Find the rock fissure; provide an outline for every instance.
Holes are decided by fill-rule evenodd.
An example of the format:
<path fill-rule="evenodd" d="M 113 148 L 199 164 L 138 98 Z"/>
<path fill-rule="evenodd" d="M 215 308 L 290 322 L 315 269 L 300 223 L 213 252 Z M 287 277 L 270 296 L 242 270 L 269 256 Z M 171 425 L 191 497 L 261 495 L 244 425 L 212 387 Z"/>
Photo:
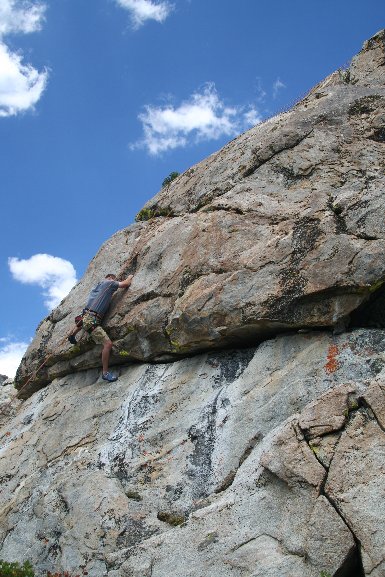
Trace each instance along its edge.
<path fill-rule="evenodd" d="M 239 460 L 237 467 L 229 472 L 224 478 L 220 485 L 215 489 L 214 493 L 218 494 L 225 491 L 232 485 L 234 481 L 238 471 L 243 464 L 251 454 L 253 450 L 257 444 L 262 438 L 261 434 L 257 434 L 250 440 L 245 449 Z"/>
<path fill-rule="evenodd" d="M 174 293 L 169 293 L 167 292 L 163 293 L 154 291 L 150 291 L 139 296 L 132 301 L 132 305 L 135 306 L 139 304 L 160 298 L 172 298 L 174 297 Z"/>
<path fill-rule="evenodd" d="M 303 434 L 304 439 L 312 451 L 315 457 L 325 470 L 325 473 L 319 488 L 319 495 L 324 496 L 346 526 L 353 538 L 355 545 L 354 549 L 351 550 L 341 566 L 334 575 L 341 577 L 365 577 L 365 573 L 361 554 L 361 543 L 357 536 L 351 523 L 349 523 L 336 501 L 326 489 L 329 472 L 333 466 L 333 460 L 337 452 L 338 440 L 331 456 L 328 466 L 318 457 L 317 452 L 312 445 L 311 440 L 306 438 L 306 430 L 304 430 L 298 425 Z M 345 430 L 352 416 L 364 406 L 364 401 L 361 397 L 355 398 L 354 396 L 349 398 L 349 407 L 347 410 L 347 419 L 340 429 L 335 429 L 335 431 Z M 321 438 L 326 438 L 331 435 L 325 434 Z M 322 425 L 317 426 L 322 427 Z"/>
<path fill-rule="evenodd" d="M 358 399 L 360 406 L 370 411 L 370 417 L 375 420 L 378 426 L 382 431 L 384 434 L 385 432 L 385 424 L 378 418 L 369 401 L 363 396 L 364 397 L 359 397 Z M 384 396 L 385 398 L 385 392 L 384 394 L 383 392 Z"/>
<path fill-rule="evenodd" d="M 283 151 L 292 149 L 299 145 L 303 141 L 312 133 L 313 133 L 314 129 L 313 128 L 304 134 L 301 134 L 291 139 L 291 141 L 289 137 L 288 142 L 281 145 L 278 145 L 276 151 L 273 144 L 271 147 L 270 154 L 266 154 L 265 159 L 263 156 L 258 158 L 258 153 L 262 151 L 255 151 L 254 153 L 256 158 L 254 162 L 242 172 L 242 177 L 247 178 L 252 175 L 262 166 L 267 163 Z"/>
<path fill-rule="evenodd" d="M 340 569 L 340 573 L 339 577 L 367 577 L 363 565 L 361 550 L 362 546 L 360 541 L 357 537 L 352 527 L 346 519 L 342 513 L 340 509 L 336 503 L 327 492 L 322 493 L 339 516 L 350 532 L 353 538 L 355 545 L 355 550 L 351 552 L 350 557 L 345 562 L 348 568 L 352 573 L 346 571 L 346 567 L 342 566 Z M 350 566 L 353 564 L 353 567 Z"/>
<path fill-rule="evenodd" d="M 368 234 L 364 232 L 358 232 L 354 234 L 351 236 L 357 239 L 360 239 L 368 241 L 374 241 L 383 240 L 383 237 L 379 236 L 373 236 Z"/>
<path fill-rule="evenodd" d="M 221 212 L 221 211 L 232 214 L 240 215 L 244 216 L 246 212 L 254 212 L 250 209 L 244 210 L 238 207 L 234 207 L 222 205 L 218 205 L 207 206 L 201 207 L 199 210 L 207 212 Z"/>
<path fill-rule="evenodd" d="M 267 533 L 262 533 L 248 539 L 245 541 L 238 544 L 229 551 L 234 552 L 238 550 L 248 544 L 257 540 L 258 538 L 263 537 L 267 537 L 273 540 L 278 542 L 278 541 L 275 536 L 272 535 Z"/>
<path fill-rule="evenodd" d="M 74 451 L 79 448 L 84 447 L 93 444 L 95 439 L 93 438 L 90 440 L 88 435 L 82 439 L 72 445 L 68 445 L 60 454 L 50 459 L 48 455 L 47 455 L 42 448 L 43 455 L 44 454 L 47 461 L 46 464 L 49 465 Z"/>

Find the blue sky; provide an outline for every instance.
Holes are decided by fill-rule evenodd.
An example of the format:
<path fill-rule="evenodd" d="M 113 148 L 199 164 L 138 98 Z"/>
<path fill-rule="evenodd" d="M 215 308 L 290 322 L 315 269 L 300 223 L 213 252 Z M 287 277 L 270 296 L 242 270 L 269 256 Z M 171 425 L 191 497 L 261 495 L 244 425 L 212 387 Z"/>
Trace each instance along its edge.
<path fill-rule="evenodd" d="M 25 0 L 0 0 L 0 150 L 1 216 L 0 273 L 1 290 L 0 329 L 0 373 L 11 376 L 38 324 L 81 276 L 102 243 L 116 231 L 131 224 L 144 203 L 159 191 L 164 178 L 172 171 L 182 172 L 257 122 L 290 106 L 324 77 L 347 64 L 366 39 L 384 27 L 384 0 L 174 0 Z"/>

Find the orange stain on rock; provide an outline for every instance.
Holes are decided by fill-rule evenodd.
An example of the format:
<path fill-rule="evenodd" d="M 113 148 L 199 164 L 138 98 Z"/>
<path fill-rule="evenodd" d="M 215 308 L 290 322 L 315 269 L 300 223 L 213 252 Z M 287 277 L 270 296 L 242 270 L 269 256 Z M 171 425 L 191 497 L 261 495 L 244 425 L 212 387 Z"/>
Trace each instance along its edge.
<path fill-rule="evenodd" d="M 339 353 L 339 350 L 337 345 L 330 345 L 328 350 L 327 361 L 327 362 L 324 367 L 326 372 L 330 374 L 335 372 L 339 367 L 340 366 L 337 357 Z"/>

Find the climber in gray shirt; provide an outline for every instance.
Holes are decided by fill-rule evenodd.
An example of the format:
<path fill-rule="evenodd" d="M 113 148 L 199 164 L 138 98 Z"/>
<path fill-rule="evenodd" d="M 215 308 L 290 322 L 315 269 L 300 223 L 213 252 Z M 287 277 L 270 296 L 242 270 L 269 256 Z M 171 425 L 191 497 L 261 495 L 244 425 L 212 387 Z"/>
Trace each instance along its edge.
<path fill-rule="evenodd" d="M 128 288 L 132 281 L 133 276 L 131 275 L 124 280 L 120 282 L 116 280 L 116 275 L 110 273 L 106 275 L 105 279 L 97 284 L 90 292 L 86 306 L 83 310 L 82 314 L 75 318 L 76 327 L 68 337 L 69 342 L 74 345 L 77 343 L 75 336 L 82 328 L 89 333 L 93 341 L 97 344 L 103 345 L 102 354 L 102 379 L 111 382 L 116 381 L 118 377 L 108 371 L 109 360 L 112 347 L 112 342 L 105 330 L 102 328 L 101 323 L 110 305 L 112 297 L 118 288 Z"/>
<path fill-rule="evenodd" d="M 96 313 L 102 318 L 108 310 L 113 295 L 120 285 L 119 281 L 113 280 L 117 277 L 115 277 L 111 274 L 106 277 L 106 279 L 98 283 L 91 291 L 89 295 L 88 301 L 85 308 L 87 310 L 91 310 Z"/>

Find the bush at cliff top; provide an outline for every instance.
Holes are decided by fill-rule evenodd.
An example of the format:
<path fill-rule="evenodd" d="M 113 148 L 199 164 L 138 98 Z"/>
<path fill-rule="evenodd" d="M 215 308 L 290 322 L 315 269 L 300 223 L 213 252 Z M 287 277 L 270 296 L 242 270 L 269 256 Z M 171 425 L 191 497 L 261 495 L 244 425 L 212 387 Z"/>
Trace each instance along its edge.
<path fill-rule="evenodd" d="M 162 188 L 171 183 L 174 179 L 178 177 L 180 173 L 178 172 L 172 172 L 163 180 L 162 184 Z"/>

